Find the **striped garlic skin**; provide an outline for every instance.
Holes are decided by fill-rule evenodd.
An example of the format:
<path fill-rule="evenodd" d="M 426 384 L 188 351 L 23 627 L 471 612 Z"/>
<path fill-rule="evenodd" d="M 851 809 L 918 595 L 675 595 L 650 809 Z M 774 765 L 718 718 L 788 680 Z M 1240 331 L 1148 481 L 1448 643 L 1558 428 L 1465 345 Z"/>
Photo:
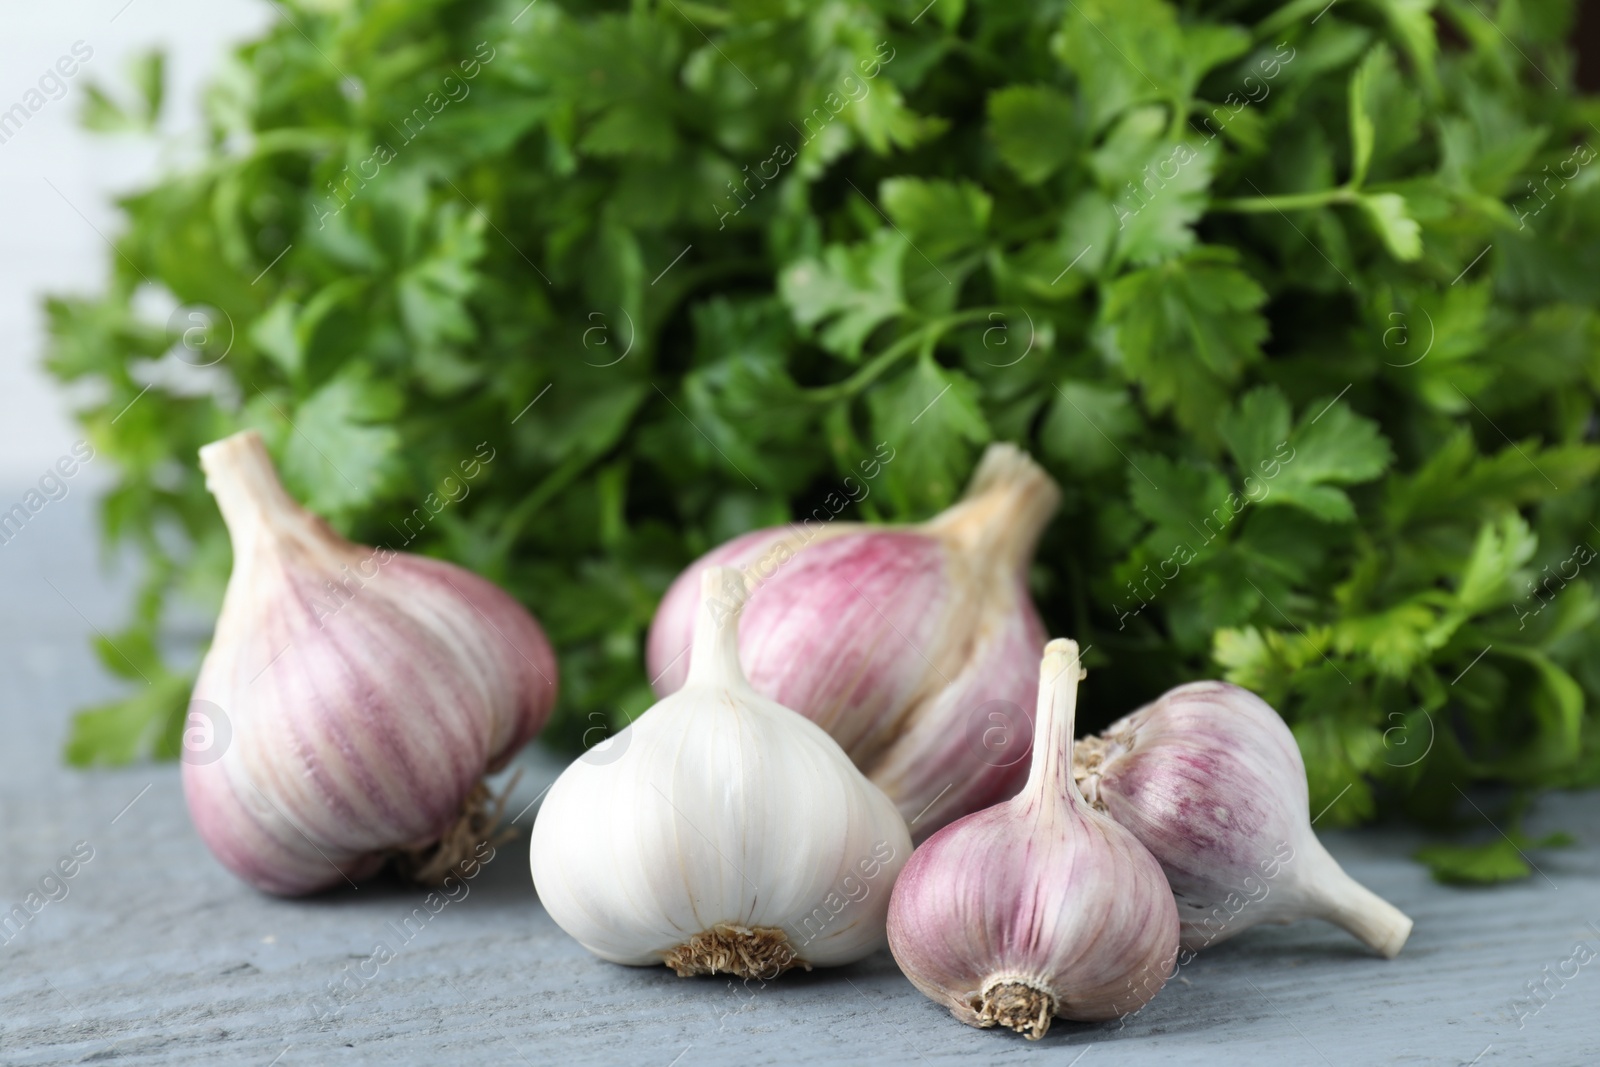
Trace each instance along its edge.
<path fill-rule="evenodd" d="M 739 567 L 755 588 L 739 631 L 745 673 L 760 693 L 807 716 L 828 731 L 867 775 L 890 795 L 920 838 L 959 816 L 1012 796 L 1027 774 L 1037 653 L 1047 636 L 1026 589 L 1026 575 L 1039 535 L 1058 505 L 1060 492 L 1040 467 L 1014 446 L 999 444 L 988 449 L 963 499 L 925 524 L 899 527 L 837 522 L 758 530 L 730 541 L 689 566 L 668 591 L 650 627 L 646 663 L 658 696 L 676 691 L 688 673 L 699 577 L 709 566 Z"/>
<path fill-rule="evenodd" d="M 1044 1035 L 1053 1016 L 1085 1021 L 1113 1019 L 1141 1008 L 1164 985 L 1178 952 L 1178 921 L 1173 899 L 1159 865 L 1130 833 L 1084 803 L 1071 777 L 1071 742 L 1079 666 L 1076 644 L 1058 639 L 1048 644 L 1041 666 L 1037 728 L 1028 781 L 1016 797 L 951 823 L 918 847 L 897 883 L 887 924 L 892 953 L 915 986 L 966 1024 L 981 1027 L 1008 1025 L 1034 1039 Z M 1012 1011 L 1019 998 L 1030 1005 L 1025 1011 Z M 1003 991 L 1009 986 L 1015 994 L 1008 1006 Z"/>
<path fill-rule="evenodd" d="M 854 767 L 837 743 L 811 721 L 753 691 L 740 669 L 737 630 L 743 587 L 736 571 L 716 568 L 706 572 L 694 669 L 682 687 L 642 714 L 610 743 L 620 756 L 611 763 L 577 759 L 556 780 L 538 813 L 530 847 L 532 875 L 541 901 L 555 922 L 594 954 L 621 965 L 661 964 L 698 935 L 719 928 L 780 931 L 786 947 L 740 975 L 768 979 L 789 966 L 830 966 L 860 959 L 885 945 L 884 919 L 893 882 L 912 851 L 905 823 L 886 796 Z M 717 602 L 729 605 L 726 617 L 715 615 Z"/>
<path fill-rule="evenodd" d="M 1412 920 L 1350 878 L 1319 842 L 1311 826 L 1305 766 L 1294 736 L 1277 712 L 1252 692 L 1220 680 L 1185 684 L 1113 724 L 1099 737 L 1077 742 L 1077 775 L 1089 802 L 1132 831 L 1164 867 L 1178 903 L 1184 949 L 1194 951 L 1220 942 L 1258 923 L 1287 923 L 1303 918 L 1323 918 L 1342 926 L 1387 958 L 1396 955 L 1409 935 Z"/>
<path fill-rule="evenodd" d="M 481 577 L 440 561 L 351 544 L 296 504 L 282 488 L 258 434 L 249 431 L 202 448 L 201 460 L 234 542 L 234 565 L 211 647 L 204 660 L 192 699 L 217 705 L 232 729 L 226 749 L 211 763 L 184 759 L 183 782 L 191 817 L 202 839 L 225 866 L 257 889 L 284 895 L 307 894 L 373 874 L 396 849 L 428 847 L 462 818 L 463 803 L 485 774 L 499 768 L 542 727 L 554 703 L 557 675 L 553 652 L 537 624 L 515 600 Z M 341 598 L 330 592 L 329 581 L 347 590 Z"/>

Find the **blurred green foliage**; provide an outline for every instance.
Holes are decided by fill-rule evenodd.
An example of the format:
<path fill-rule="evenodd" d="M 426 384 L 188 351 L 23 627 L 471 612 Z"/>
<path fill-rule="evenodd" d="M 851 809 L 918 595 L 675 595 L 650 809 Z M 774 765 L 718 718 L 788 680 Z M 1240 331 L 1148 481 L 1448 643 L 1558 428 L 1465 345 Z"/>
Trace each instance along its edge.
<path fill-rule="evenodd" d="M 506 585 L 539 615 L 562 655 L 558 745 L 649 706 L 640 645 L 658 596 L 682 565 L 729 536 L 810 511 L 882 440 L 898 451 L 858 510 L 865 519 L 920 520 L 954 499 L 985 441 L 1018 440 L 1061 480 L 1066 504 L 1041 548 L 1033 584 L 1051 630 L 1092 646 L 1085 726 L 1101 725 L 1181 680 L 1220 673 L 1259 692 L 1287 716 L 1305 753 L 1319 826 L 1349 824 L 1391 809 L 1447 825 L 1472 782 L 1531 788 L 1600 782 L 1600 649 L 1595 582 L 1597 426 L 1600 203 L 1592 145 L 1600 108 L 1573 90 L 1566 0 L 1293 2 L 1121 0 L 673 0 L 602 5 L 558 0 L 290 0 L 271 30 L 238 50 L 204 99 L 208 130 L 169 177 L 127 198 L 107 291 L 49 301 L 52 372 L 100 388 L 79 416 L 118 477 L 102 508 L 108 540 L 138 547 L 149 567 L 132 622 L 101 653 L 136 685 L 129 700 L 81 714 L 67 755 L 81 764 L 174 753 L 187 678 L 164 663 L 155 638 L 174 597 L 215 606 L 230 564 L 224 531 L 194 463 L 198 446 L 247 425 L 263 431 L 293 491 L 354 538 L 401 547 L 401 526 L 482 441 L 496 454 L 467 497 L 432 514 L 410 549 L 453 559 Z M 103 130 L 149 129 L 161 102 L 161 61 L 148 57 L 122 92 L 94 91 L 85 120 Z M 1463 880 L 1519 874 L 1493 847 L 1432 849 L 1436 871 Z"/>

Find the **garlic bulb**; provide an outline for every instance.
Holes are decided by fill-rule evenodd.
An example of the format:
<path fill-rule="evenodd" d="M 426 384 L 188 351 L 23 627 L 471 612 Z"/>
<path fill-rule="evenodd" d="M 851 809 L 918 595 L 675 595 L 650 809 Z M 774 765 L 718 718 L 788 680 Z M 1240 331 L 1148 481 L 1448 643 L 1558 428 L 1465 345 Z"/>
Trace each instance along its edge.
<path fill-rule="evenodd" d="M 1304 763 L 1294 737 L 1279 715 L 1255 694 L 1226 682 L 1206 681 L 1181 686 L 1112 725 L 1102 735 L 1077 742 L 1077 776 L 1088 801 L 1134 833 L 1163 866 L 1178 903 L 1184 950 L 1194 951 L 1226 939 L 1259 922 L 1286 923 L 1312 916 L 1343 927 L 1386 958 L 1399 953 L 1413 925 L 1404 914 L 1350 878 L 1320 844 L 1311 827 Z"/>
<path fill-rule="evenodd" d="M 248 430 L 202 448 L 199 457 L 230 534 L 235 558 L 212 644 L 204 659 L 191 702 L 191 732 L 210 731 L 210 751 L 185 744 L 183 782 L 192 821 L 214 855 L 240 878 L 267 892 L 298 895 L 362 878 L 393 858 L 420 880 L 438 880 L 481 840 L 495 816 L 482 777 L 501 766 L 543 726 L 556 696 L 556 664 L 538 623 L 505 592 L 468 571 L 436 560 L 351 544 L 288 497 L 258 433 Z"/>
<path fill-rule="evenodd" d="M 647 648 L 648 669 L 658 696 L 675 692 L 689 675 L 698 577 L 711 565 L 739 566 L 754 589 L 740 629 L 740 653 L 746 674 L 759 693 L 808 716 L 829 732 L 862 770 L 892 798 L 920 838 L 959 816 L 1013 795 L 1026 774 L 1035 660 L 1046 635 L 1026 589 L 1026 575 L 1038 537 L 1057 507 L 1060 492 L 1045 472 L 1014 445 L 991 445 L 961 501 L 922 525 L 889 527 L 815 522 L 757 531 L 728 542 L 691 565 L 669 589 L 652 623 Z"/>
<path fill-rule="evenodd" d="M 617 759 L 601 763 L 579 758 L 553 784 L 536 819 L 531 845 L 532 874 L 538 894 L 554 921 L 592 952 L 612 962 L 634 965 L 665 963 L 682 976 L 723 972 L 767 980 L 792 967 L 849 963 L 882 947 L 890 888 L 912 849 L 905 823 L 886 796 L 858 772 L 835 741 L 804 717 L 754 692 L 739 667 L 738 626 L 746 588 L 735 570 L 715 567 L 705 573 L 692 670 L 684 686 L 646 711 L 616 738 Z"/>
<path fill-rule="evenodd" d="M 918 989 L 972 1027 L 1007 1026 L 1033 1039 L 1042 1037 L 1055 1017 L 1086 1021 L 1111 1019 L 1141 1009 L 1165 983 L 1178 952 L 1178 920 L 1173 898 L 1158 864 L 1130 833 L 1087 805 L 1079 793 L 1072 772 L 1072 735 L 1078 682 L 1082 676 L 1075 642 L 1057 639 L 1046 646 L 1041 668 L 1030 776 L 1018 796 L 945 827 L 917 848 L 895 887 L 887 921 L 893 957 Z"/>

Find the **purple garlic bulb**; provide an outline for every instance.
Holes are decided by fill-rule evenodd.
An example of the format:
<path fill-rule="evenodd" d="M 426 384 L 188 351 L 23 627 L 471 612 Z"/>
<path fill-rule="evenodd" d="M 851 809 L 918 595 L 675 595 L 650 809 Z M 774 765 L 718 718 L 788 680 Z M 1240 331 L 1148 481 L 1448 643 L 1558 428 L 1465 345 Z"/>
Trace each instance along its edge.
<path fill-rule="evenodd" d="M 755 531 L 730 541 L 691 564 L 667 591 L 654 619 L 647 644 L 647 665 L 658 697 L 677 691 L 688 676 L 701 576 L 712 565 L 740 568 L 753 591 L 740 624 L 740 655 L 747 677 L 759 694 L 805 715 L 827 730 L 863 772 L 890 796 L 919 839 L 955 818 L 1013 795 L 1026 773 L 1035 658 L 1046 636 L 1025 584 L 1037 540 L 1059 503 L 1059 490 L 1043 469 L 1015 446 L 995 443 L 986 451 L 962 499 L 927 522 L 909 527 L 829 522 L 827 508 L 795 525 Z"/>
<path fill-rule="evenodd" d="M 497 809 L 481 779 L 504 764 L 542 727 L 555 701 L 557 668 L 549 645 L 536 621 L 509 595 L 479 576 L 442 561 L 352 544 L 294 501 L 281 484 L 259 434 L 248 430 L 201 448 L 200 461 L 228 528 L 235 558 L 211 647 L 204 658 L 191 701 L 182 757 L 185 796 L 196 830 L 216 857 L 238 877 L 264 891 L 287 895 L 308 893 L 368 876 L 389 861 L 420 882 L 439 882 L 492 832 Z"/>
<path fill-rule="evenodd" d="M 945 826 L 915 850 L 895 885 L 888 912 L 888 943 L 897 962 L 917 988 L 966 1024 L 978 1027 L 1007 1026 L 1033 1039 L 1043 1037 L 1054 1017 L 1085 1021 L 1113 1019 L 1142 1008 L 1165 983 L 1178 953 L 1178 916 L 1161 867 L 1128 831 L 1089 806 L 1079 793 L 1072 769 L 1076 690 L 1082 674 L 1076 643 L 1057 639 L 1046 646 L 1041 668 L 1030 776 L 1018 796 Z"/>
<path fill-rule="evenodd" d="M 1183 685 L 1076 745 L 1077 778 L 1087 800 L 1133 833 L 1163 866 L 1177 902 L 1184 950 L 1197 951 L 1261 922 L 1284 923 L 1316 917 L 1338 924 L 1387 959 L 1399 953 L 1413 926 L 1403 913 L 1349 877 L 1319 842 L 1311 828 L 1305 767 L 1293 734 L 1278 714 L 1254 693 L 1221 681 L 1206 681 Z"/>

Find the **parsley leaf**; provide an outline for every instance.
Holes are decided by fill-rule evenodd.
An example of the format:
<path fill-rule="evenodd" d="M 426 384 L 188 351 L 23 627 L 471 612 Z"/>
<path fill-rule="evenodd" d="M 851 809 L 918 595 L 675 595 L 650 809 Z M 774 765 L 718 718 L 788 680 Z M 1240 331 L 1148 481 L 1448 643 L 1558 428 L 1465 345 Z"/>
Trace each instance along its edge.
<path fill-rule="evenodd" d="M 1024 183 L 1037 184 L 1059 170 L 1080 150 L 1081 135 L 1076 107 L 1072 98 L 1050 87 L 1017 85 L 998 90 L 989 96 L 989 133 L 1001 158 Z"/>
<path fill-rule="evenodd" d="M 1352 521 L 1356 514 L 1352 500 L 1338 486 L 1361 483 L 1379 477 L 1391 462 L 1391 451 L 1374 421 L 1356 415 L 1342 400 L 1314 400 L 1292 434 L 1287 437 L 1288 455 L 1282 458 L 1277 475 L 1267 481 L 1262 505 L 1297 506 L 1328 522 Z"/>
<path fill-rule="evenodd" d="M 868 396 L 873 435 L 893 448 L 895 458 L 882 469 L 884 491 L 901 513 L 926 515 L 954 501 L 973 462 L 974 447 L 989 440 L 990 432 L 983 414 L 977 384 L 961 371 L 944 369 L 930 358 L 922 357 L 914 366 Z"/>
<path fill-rule="evenodd" d="M 906 240 L 891 230 L 878 230 L 870 241 L 854 247 L 829 245 L 820 259 L 804 259 L 787 268 L 780 278 L 780 291 L 799 325 L 819 328 L 818 342 L 836 354 L 852 359 L 859 358 L 867 338 L 882 324 L 908 310 L 903 295 L 902 266 L 907 250 Z"/>
<path fill-rule="evenodd" d="M 1183 259 L 1125 274 L 1107 286 L 1103 312 L 1129 376 L 1143 388 L 1147 407 L 1155 414 L 1172 409 L 1182 426 L 1205 437 L 1215 433 L 1212 414 L 1225 403 L 1228 390 L 1261 355 L 1260 345 L 1269 330 L 1259 311 L 1267 295 L 1254 279 L 1238 268 L 1236 255 L 1224 248 L 1202 247 Z"/>
<path fill-rule="evenodd" d="M 1498 836 L 1479 845 L 1434 844 L 1416 850 L 1415 857 L 1429 868 L 1436 880 L 1442 883 L 1464 885 L 1493 883 L 1523 879 L 1532 875 L 1533 870 L 1526 856 L 1527 851 L 1572 846 L 1577 842 L 1570 834 L 1556 832 L 1534 840 L 1518 831 L 1508 836 Z"/>

